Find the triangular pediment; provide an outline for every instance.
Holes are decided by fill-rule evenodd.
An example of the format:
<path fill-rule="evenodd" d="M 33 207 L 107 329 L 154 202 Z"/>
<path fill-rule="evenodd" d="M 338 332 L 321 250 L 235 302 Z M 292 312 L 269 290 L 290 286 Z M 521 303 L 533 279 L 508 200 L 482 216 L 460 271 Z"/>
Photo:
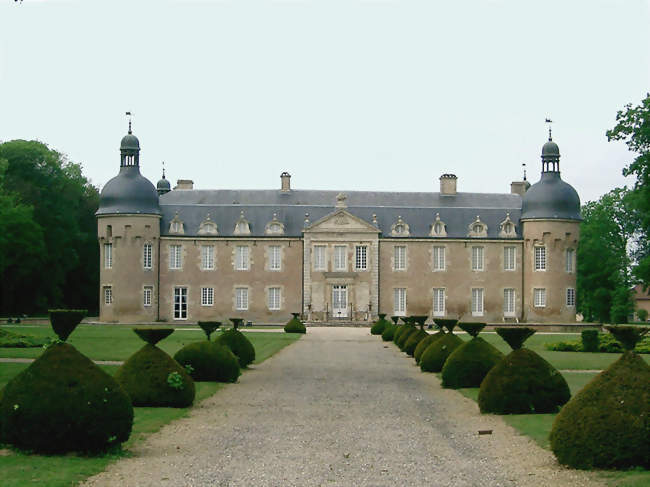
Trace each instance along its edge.
<path fill-rule="evenodd" d="M 315 222 L 311 225 L 305 228 L 303 232 L 330 232 L 363 233 L 379 233 L 379 229 L 362 219 L 354 215 L 343 209 L 338 209 Z"/>

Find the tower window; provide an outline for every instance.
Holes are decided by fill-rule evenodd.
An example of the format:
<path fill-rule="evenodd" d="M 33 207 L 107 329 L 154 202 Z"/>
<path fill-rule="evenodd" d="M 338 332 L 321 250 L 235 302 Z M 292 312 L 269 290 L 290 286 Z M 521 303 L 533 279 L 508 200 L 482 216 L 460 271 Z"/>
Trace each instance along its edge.
<path fill-rule="evenodd" d="M 565 268 L 567 273 L 572 273 L 574 272 L 575 250 L 573 249 L 567 249 L 566 252 L 566 266 Z"/>
<path fill-rule="evenodd" d="M 143 268 L 146 269 L 151 269 L 152 267 L 152 244 L 150 243 L 145 243 L 143 247 Z"/>
<path fill-rule="evenodd" d="M 547 263 L 546 254 L 546 248 L 542 246 L 536 246 L 534 252 L 534 261 L 535 271 L 545 271 Z"/>
<path fill-rule="evenodd" d="M 112 267 L 113 262 L 112 249 L 112 243 L 105 243 L 104 246 L 104 268 L 109 269 L 113 268 Z"/>

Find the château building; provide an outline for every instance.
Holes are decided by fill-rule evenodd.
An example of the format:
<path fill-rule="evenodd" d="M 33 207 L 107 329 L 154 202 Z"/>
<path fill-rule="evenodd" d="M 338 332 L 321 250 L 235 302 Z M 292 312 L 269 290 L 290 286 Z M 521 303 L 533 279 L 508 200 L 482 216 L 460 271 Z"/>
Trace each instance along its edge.
<path fill-rule="evenodd" d="M 104 322 L 129 322 L 223 320 L 236 316 L 258 323 L 285 323 L 293 312 L 301 311 L 307 320 L 317 322 L 336 320 L 362 321 L 374 319 L 380 311 L 389 315 L 424 315 L 492 322 L 575 322 L 576 250 L 579 238 L 580 201 L 576 190 L 560 178 L 558 145 L 550 139 L 542 146 L 542 178 L 531 187 L 527 181 L 512 182 L 510 193 L 458 193 L 456 175 L 442 174 L 439 191 L 423 192 L 324 191 L 293 189 L 289 173 L 282 172 L 278 190 L 197 190 L 189 180 L 179 180 L 174 190 L 164 175 L 156 187 L 139 173 L 140 142 L 130 130 L 121 142 L 120 172 L 102 188 L 97 216 L 100 251 L 100 320 Z"/>

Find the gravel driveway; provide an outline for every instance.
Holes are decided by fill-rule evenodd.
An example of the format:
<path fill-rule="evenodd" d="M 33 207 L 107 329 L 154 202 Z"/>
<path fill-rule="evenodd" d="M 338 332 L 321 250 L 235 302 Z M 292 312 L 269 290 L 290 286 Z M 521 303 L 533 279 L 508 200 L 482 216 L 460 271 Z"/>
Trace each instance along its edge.
<path fill-rule="evenodd" d="M 192 410 L 189 416 L 173 423 L 133 449 L 134 457 L 121 460 L 88 481 L 85 485 L 98 486 L 465 486 L 600 486 L 593 474 L 565 469 L 557 464 L 552 454 L 538 447 L 530 440 L 518 434 L 497 416 L 480 415 L 475 403 L 454 391 L 442 389 L 435 375 L 421 373 L 414 363 L 391 344 L 385 345 L 379 337 L 370 336 L 367 328 L 309 328 L 306 336 L 265 362 L 244 373 L 237 384 L 230 385 Z M 492 429 L 494 434 L 478 436 L 477 431 Z"/>

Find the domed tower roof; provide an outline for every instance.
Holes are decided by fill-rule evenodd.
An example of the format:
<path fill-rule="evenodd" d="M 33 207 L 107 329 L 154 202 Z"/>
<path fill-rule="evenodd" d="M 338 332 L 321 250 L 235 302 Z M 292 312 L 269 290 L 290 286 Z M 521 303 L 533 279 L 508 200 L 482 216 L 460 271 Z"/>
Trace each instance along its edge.
<path fill-rule="evenodd" d="M 171 187 L 170 182 L 166 179 L 165 175 L 165 171 L 163 167 L 163 169 L 162 178 L 158 181 L 156 187 L 158 195 L 166 194 L 167 192 L 171 191 Z"/>
<path fill-rule="evenodd" d="M 139 164 L 139 156 L 140 146 L 138 138 L 133 135 L 129 123 L 129 133 L 122 138 L 120 147 L 121 161 L 119 174 L 106 183 L 100 194 L 99 208 L 95 215 L 122 214 L 143 214 L 160 215 L 158 194 L 152 183 L 140 173 Z"/>
<path fill-rule="evenodd" d="M 580 208 L 580 199 L 575 189 L 569 184 L 563 181 L 560 176 L 559 165 L 560 154 L 558 145 L 554 142 L 549 133 L 549 139 L 542 148 L 542 172 L 540 181 L 531 186 L 523 196 L 521 220 L 544 219 L 561 219 L 581 221 Z"/>

